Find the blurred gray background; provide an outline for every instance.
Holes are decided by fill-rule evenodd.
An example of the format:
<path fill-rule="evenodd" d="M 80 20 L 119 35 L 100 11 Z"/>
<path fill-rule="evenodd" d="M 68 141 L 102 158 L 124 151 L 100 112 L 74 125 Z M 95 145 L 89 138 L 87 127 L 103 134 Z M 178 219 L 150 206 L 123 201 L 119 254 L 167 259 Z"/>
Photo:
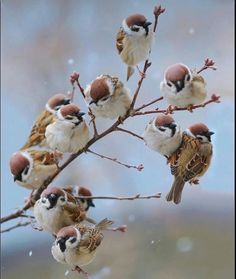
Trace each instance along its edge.
<path fill-rule="evenodd" d="M 202 73 L 206 80 L 209 96 L 213 93 L 221 95 L 222 104 L 212 104 L 204 109 L 195 110 L 192 114 L 188 112 L 178 112 L 173 115 L 184 129 L 194 122 L 205 122 L 216 133 L 213 137 L 214 155 L 211 167 L 198 186 L 185 186 L 181 205 L 176 206 L 165 201 L 165 196 L 171 186 L 172 178 L 165 159 L 158 154 L 146 148 L 142 141 L 118 132 L 108 136 L 93 146 L 93 150 L 132 164 L 144 163 L 145 169 L 141 172 L 125 168 L 89 154 L 81 156 L 74 162 L 54 181 L 53 185 L 62 186 L 66 184 L 83 185 L 89 187 L 95 195 L 111 195 L 124 196 L 139 193 L 146 195 L 161 191 L 163 199 L 140 201 L 114 201 L 96 200 L 96 208 L 90 210 L 90 217 L 99 220 L 105 217 L 115 220 L 116 224 L 127 224 L 128 230 L 126 234 L 116 233 L 105 233 L 105 237 L 94 262 L 85 268 L 90 274 L 92 279 L 118 278 L 139 279 L 210 279 L 234 278 L 234 212 L 233 162 L 234 144 L 233 106 L 234 96 L 234 52 L 233 13 L 235 1 L 227 0 L 188 0 L 145 1 L 131 0 L 110 1 L 80 0 L 1 0 L 2 62 L 1 109 L 2 144 L 1 209 L 2 215 L 6 215 L 22 205 L 29 192 L 13 183 L 8 164 L 10 156 L 23 145 L 35 118 L 44 107 L 47 100 L 55 93 L 65 93 L 72 88 L 68 79 L 70 74 L 75 70 L 81 74 L 81 82 L 84 87 L 98 75 L 107 73 L 119 76 L 125 82 L 126 68 L 122 63 L 115 48 L 115 35 L 124 17 L 133 13 L 143 13 L 149 20 L 153 19 L 152 11 L 155 4 L 161 4 L 167 11 L 160 17 L 156 39 L 151 55 L 152 66 L 149 70 L 137 101 L 139 105 L 160 96 L 159 85 L 166 67 L 172 63 L 183 62 L 191 68 L 200 68 L 206 56 L 214 59 L 218 68 L 215 72 L 210 70 Z M 2 278 L 12 279 L 17 278 L 31 279 L 46 278 L 83 278 L 76 273 L 68 272 L 69 268 L 54 261 L 51 255 L 50 250 L 53 239 L 47 233 L 35 231 L 29 226 L 1 235 L 2 245 Z M 131 119 L 123 126 L 141 134 L 152 115 Z M 126 85 L 134 92 L 139 78 L 137 72 Z M 103 119 L 98 121 L 99 131 L 107 127 L 113 122 Z M 75 101 L 83 110 L 87 108 L 77 90 Z M 158 106 L 164 108 L 168 105 L 162 101 Z M 17 221 L 3 225 L 2 229 L 12 225 Z"/>

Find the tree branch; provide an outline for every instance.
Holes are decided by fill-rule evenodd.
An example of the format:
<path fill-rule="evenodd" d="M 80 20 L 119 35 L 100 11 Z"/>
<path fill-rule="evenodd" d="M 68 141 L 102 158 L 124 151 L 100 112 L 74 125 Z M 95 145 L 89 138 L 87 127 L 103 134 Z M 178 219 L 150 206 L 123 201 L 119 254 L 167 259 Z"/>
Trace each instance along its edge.
<path fill-rule="evenodd" d="M 1 230 L 0 233 L 3 233 L 8 232 L 16 228 L 28 226 L 28 225 L 32 223 L 30 222 L 23 222 L 25 223 L 20 222 L 15 225 L 6 229 Z"/>
<path fill-rule="evenodd" d="M 129 168 L 133 168 L 138 170 L 139 171 L 140 171 L 144 168 L 142 164 L 138 165 L 139 166 L 130 165 L 123 163 L 119 161 L 115 158 L 111 158 L 104 155 L 99 154 L 89 149 L 88 148 L 86 152 L 88 152 L 97 156 L 103 159 L 107 159 L 111 161 L 126 167 Z"/>
<path fill-rule="evenodd" d="M 137 194 L 133 196 L 129 197 L 123 197 L 101 196 L 77 196 L 74 198 L 81 199 L 99 199 L 118 200 L 120 201 L 127 200 L 125 201 L 130 200 L 128 201 L 133 200 L 150 199 L 162 198 L 161 197 L 161 193 L 156 193 L 156 194 L 145 196 L 141 196 L 141 194 Z"/>
<path fill-rule="evenodd" d="M 203 108 L 209 104 L 212 103 L 220 103 L 220 96 L 216 96 L 214 93 L 211 97 L 211 99 L 202 104 L 198 105 L 196 105 L 188 107 L 181 108 L 176 106 L 171 109 L 170 108 L 166 109 L 158 109 L 147 111 L 142 112 L 138 111 L 133 113 L 133 116 L 145 115 L 147 114 L 164 113 L 164 114 L 173 113 L 175 111 L 182 111 L 187 110 L 191 111 L 195 109 L 202 108 Z"/>
<path fill-rule="evenodd" d="M 124 132 L 129 134 L 142 140 L 144 139 L 140 136 L 128 130 L 118 127 L 117 126 L 116 131 Z"/>

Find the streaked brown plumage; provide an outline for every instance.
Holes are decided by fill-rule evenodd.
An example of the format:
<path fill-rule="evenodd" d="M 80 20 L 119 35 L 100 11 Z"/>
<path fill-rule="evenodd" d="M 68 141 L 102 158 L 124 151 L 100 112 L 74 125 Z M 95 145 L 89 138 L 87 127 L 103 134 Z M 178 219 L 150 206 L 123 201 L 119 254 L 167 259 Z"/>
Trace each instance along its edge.
<path fill-rule="evenodd" d="M 203 176 L 208 169 L 211 161 L 212 155 L 212 145 L 210 142 L 210 136 L 214 133 L 209 131 L 207 127 L 203 123 L 199 123 L 190 127 L 189 129 L 192 135 L 183 132 L 183 137 L 181 145 L 175 153 L 170 156 L 169 161 L 172 175 L 174 175 L 174 181 L 171 189 L 166 198 L 168 201 L 172 201 L 177 204 L 181 202 L 181 196 L 183 188 L 186 182 L 194 182 L 199 177 Z"/>
<path fill-rule="evenodd" d="M 45 110 L 42 111 L 37 118 L 32 128 L 29 136 L 28 137 L 27 141 L 23 147 L 20 149 L 23 150 L 39 145 L 40 147 L 42 146 L 46 146 L 45 134 L 46 128 L 48 125 L 54 122 L 56 118 L 55 115 L 56 112 L 60 107 L 70 103 L 70 99 L 66 96 L 62 94 L 57 94 L 50 98 L 47 103 Z"/>

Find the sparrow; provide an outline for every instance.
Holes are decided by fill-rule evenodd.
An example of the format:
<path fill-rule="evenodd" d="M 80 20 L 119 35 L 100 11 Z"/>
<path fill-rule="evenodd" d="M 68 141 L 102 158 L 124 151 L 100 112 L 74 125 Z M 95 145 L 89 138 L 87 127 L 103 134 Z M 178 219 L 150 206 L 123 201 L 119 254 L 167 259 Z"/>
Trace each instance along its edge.
<path fill-rule="evenodd" d="M 192 71 L 185 65 L 181 63 L 171 65 L 167 68 L 164 74 L 164 80 L 160 84 L 160 89 L 164 97 L 167 101 L 169 105 L 180 107 L 187 107 L 198 104 L 202 103 L 206 99 L 207 93 L 206 88 L 206 84 L 202 76 Z"/>
<path fill-rule="evenodd" d="M 159 115 L 150 121 L 146 127 L 146 128 L 142 136 L 146 145 L 151 149 L 161 154 L 168 158 L 170 156 L 177 150 L 180 145 L 182 141 L 182 132 L 180 127 L 170 115 L 166 115 L 162 114 L 163 115 Z"/>
<path fill-rule="evenodd" d="M 204 175 L 208 169 L 212 158 L 213 148 L 211 142 L 211 137 L 215 132 L 210 131 L 206 125 L 202 123 L 198 123 L 189 127 L 183 134 L 182 142 L 179 148 L 170 156 L 169 161 L 172 175 L 174 175 L 174 181 L 172 187 L 170 191 L 166 197 L 167 201 L 172 201 L 177 204 L 181 202 L 181 196 L 184 186 L 186 182 L 198 184 L 198 178 Z"/>
<path fill-rule="evenodd" d="M 66 96 L 62 94 L 56 94 L 48 100 L 45 106 L 45 110 L 40 113 L 35 122 L 31 130 L 30 134 L 26 143 L 21 149 L 22 150 L 33 147 L 38 145 L 40 146 L 44 146 L 46 145 L 45 136 L 45 131 L 47 126 L 53 122 L 55 118 L 55 114 L 58 109 L 63 106 L 69 104 L 71 100 Z"/>
<path fill-rule="evenodd" d="M 68 226 L 61 229 L 57 234 L 55 242 L 53 244 L 51 251 L 54 258 L 57 261 L 64 264 L 67 264 L 73 268 L 73 270 L 84 273 L 86 275 L 88 274 L 82 270 L 81 266 L 87 265 L 94 260 L 98 246 L 100 245 L 103 239 L 103 235 L 100 231 L 107 229 L 107 227 L 113 224 L 113 222 L 107 219 L 104 219 L 93 227 L 85 225 L 79 224 L 72 226 Z"/>
<path fill-rule="evenodd" d="M 28 149 L 23 151 L 19 151 L 13 154 L 10 159 L 10 168 L 11 172 L 14 177 L 14 181 L 21 186 L 30 189 L 34 190 L 40 188 L 40 186 L 58 170 L 58 159 L 56 154 L 47 151 L 35 150 L 30 150 Z"/>
<path fill-rule="evenodd" d="M 74 186 L 76 187 L 70 186 L 66 186 L 66 187 L 62 189 L 67 192 L 76 197 L 81 196 L 87 197 L 92 196 L 92 194 L 90 190 L 84 187 L 80 186 Z M 93 199 L 76 198 L 79 204 L 86 212 L 88 211 L 90 207 L 95 207 L 95 204 L 93 203 Z"/>
<path fill-rule="evenodd" d="M 51 124 L 47 126 L 45 134 L 47 143 L 49 147 L 53 150 L 60 151 L 58 152 L 64 153 L 68 152 L 71 153 L 75 153 L 85 147 L 89 140 L 89 129 L 86 123 L 83 118 L 84 113 L 80 111 L 79 107 L 73 104 L 69 104 L 62 107 L 57 111 L 56 120 Z"/>
<path fill-rule="evenodd" d="M 89 108 L 90 108 L 92 112 L 95 117 L 101 117 L 113 119 L 124 116 L 130 106 L 132 101 L 130 96 L 130 92 L 128 88 L 124 87 L 123 83 L 117 77 L 108 75 L 100 75 L 87 86 L 85 90 L 85 99 Z"/>
<path fill-rule="evenodd" d="M 34 215 L 37 222 L 42 228 L 42 229 L 55 235 L 62 228 L 66 226 L 72 225 L 86 220 L 86 211 L 82 208 L 74 197 L 74 196 L 62 189 L 57 187 L 49 187 L 43 191 L 41 195 L 39 200 L 35 203 L 34 208 Z"/>
<path fill-rule="evenodd" d="M 153 24 L 147 21 L 144 15 L 140 14 L 133 14 L 124 19 L 122 23 L 121 27 L 116 36 L 116 47 L 121 58 L 124 63 L 128 65 L 127 76 L 127 82 L 130 77 L 134 72 L 134 67 L 139 63 L 148 59 L 154 39 L 154 33 L 149 30 L 149 25 Z"/>

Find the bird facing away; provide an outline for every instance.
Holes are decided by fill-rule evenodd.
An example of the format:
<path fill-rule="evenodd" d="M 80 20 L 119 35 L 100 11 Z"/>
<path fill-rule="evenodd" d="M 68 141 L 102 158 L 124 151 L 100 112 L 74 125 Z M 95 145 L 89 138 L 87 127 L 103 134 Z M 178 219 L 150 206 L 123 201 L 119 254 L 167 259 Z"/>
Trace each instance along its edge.
<path fill-rule="evenodd" d="M 189 127 L 189 129 L 184 132 L 182 142 L 180 147 L 170 156 L 169 161 L 172 175 L 174 175 L 174 181 L 170 191 L 166 197 L 167 201 L 172 201 L 177 204 L 180 203 L 183 189 L 186 182 L 198 184 L 198 178 L 204 175 L 208 169 L 210 165 L 212 157 L 213 149 L 211 142 L 211 137 L 215 132 L 210 131 L 206 125 L 202 123 L 198 123 Z"/>

